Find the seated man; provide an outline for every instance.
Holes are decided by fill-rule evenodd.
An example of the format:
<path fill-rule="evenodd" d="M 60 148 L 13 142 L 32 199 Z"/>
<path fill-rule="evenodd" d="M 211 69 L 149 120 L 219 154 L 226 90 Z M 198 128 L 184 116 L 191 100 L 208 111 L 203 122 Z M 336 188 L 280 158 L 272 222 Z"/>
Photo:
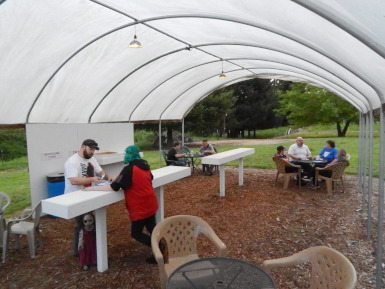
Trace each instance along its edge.
<path fill-rule="evenodd" d="M 202 142 L 202 146 L 199 151 L 199 154 L 205 156 L 215 154 L 215 151 L 212 145 L 210 144 L 209 144 L 207 140 L 203 140 Z M 212 174 L 213 176 L 212 170 L 213 172 L 213 165 L 202 165 L 202 169 L 204 173 L 207 167 L 207 174 L 211 176 Z"/>
<path fill-rule="evenodd" d="M 167 158 L 167 166 L 172 165 L 180 166 L 184 166 L 186 165 L 186 161 L 177 159 L 183 157 L 187 156 L 186 155 L 185 153 L 177 153 L 177 150 L 180 149 L 180 144 L 179 142 L 175 142 L 173 147 L 168 151 Z M 173 162 L 168 162 L 171 161 Z"/>
<path fill-rule="evenodd" d="M 303 170 L 303 175 L 309 177 L 311 173 L 311 165 L 307 163 L 299 163 L 295 161 L 298 160 L 302 160 L 311 159 L 312 156 L 310 151 L 307 145 L 304 144 L 304 141 L 302 137 L 298 137 L 295 144 L 291 145 L 288 151 L 289 161 L 295 164 L 300 164 Z"/>
<path fill-rule="evenodd" d="M 278 157 L 284 160 L 289 163 L 289 162 L 285 154 L 285 148 L 281 145 L 277 147 L 277 152 L 274 156 L 274 157 Z M 285 166 L 285 171 L 286 173 L 297 172 L 297 168 L 289 166 Z"/>

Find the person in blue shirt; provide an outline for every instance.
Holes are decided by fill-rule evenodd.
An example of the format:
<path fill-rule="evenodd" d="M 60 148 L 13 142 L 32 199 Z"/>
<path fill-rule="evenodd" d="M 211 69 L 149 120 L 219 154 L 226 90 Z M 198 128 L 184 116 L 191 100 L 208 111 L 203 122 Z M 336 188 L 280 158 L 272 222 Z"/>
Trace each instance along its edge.
<path fill-rule="evenodd" d="M 324 160 L 328 161 L 325 163 L 321 163 L 314 165 L 311 171 L 312 183 L 313 188 L 315 184 L 315 175 L 316 167 L 324 167 L 328 165 L 330 165 L 338 161 L 338 150 L 335 146 L 335 142 L 331 140 L 327 140 L 325 146 L 321 151 L 315 158 L 316 159 L 320 160 Z"/>
<path fill-rule="evenodd" d="M 335 163 L 338 159 L 337 156 L 338 150 L 335 146 L 335 145 L 334 141 L 330 140 L 327 140 L 325 146 L 318 155 L 318 158 L 321 159 L 325 160 L 329 163 L 334 161 Z"/>

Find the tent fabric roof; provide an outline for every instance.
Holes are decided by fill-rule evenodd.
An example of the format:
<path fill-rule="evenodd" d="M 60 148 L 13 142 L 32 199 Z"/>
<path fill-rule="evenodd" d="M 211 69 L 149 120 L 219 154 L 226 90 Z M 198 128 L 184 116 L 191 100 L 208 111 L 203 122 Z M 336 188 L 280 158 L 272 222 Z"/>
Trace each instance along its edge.
<path fill-rule="evenodd" d="M 71 123 L 176 120 L 182 120 L 195 104 L 216 89 L 255 77 L 270 78 L 307 82 L 327 89 L 347 100 L 362 113 L 379 108 L 385 101 L 385 2 L 376 0 L 242 0 L 197 0 L 193 1 L 179 0 L 158 1 L 154 0 L 91 0 L 49 0 L 6 0 L 0 6 L 0 124 L 47 123 Z M 139 41 L 144 45 L 141 49 L 127 48 L 136 32 Z M 217 78 L 223 69 L 228 77 L 224 80 Z"/>

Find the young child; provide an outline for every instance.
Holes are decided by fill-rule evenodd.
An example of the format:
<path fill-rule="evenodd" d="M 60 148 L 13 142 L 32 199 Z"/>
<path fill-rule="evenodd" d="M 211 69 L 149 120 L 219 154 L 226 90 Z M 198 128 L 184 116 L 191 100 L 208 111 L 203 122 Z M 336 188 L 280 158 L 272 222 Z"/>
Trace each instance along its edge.
<path fill-rule="evenodd" d="M 82 267 L 84 271 L 88 270 L 90 265 L 97 265 L 96 244 L 96 232 L 94 222 L 95 224 L 95 219 L 92 213 L 89 213 L 83 216 L 83 226 L 79 234 L 79 242 L 78 246 L 79 252 L 79 262 Z"/>
<path fill-rule="evenodd" d="M 286 159 L 286 155 L 284 154 L 285 152 L 285 148 L 281 145 L 277 147 L 277 153 L 273 156 L 275 157 L 279 157 L 285 159 Z"/>

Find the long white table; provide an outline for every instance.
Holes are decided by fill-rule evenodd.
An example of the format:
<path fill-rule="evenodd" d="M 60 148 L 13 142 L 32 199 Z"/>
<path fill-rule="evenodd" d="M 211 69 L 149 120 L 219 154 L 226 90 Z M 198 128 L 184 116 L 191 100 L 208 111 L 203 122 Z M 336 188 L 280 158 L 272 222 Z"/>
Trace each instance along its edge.
<path fill-rule="evenodd" d="M 106 216 L 106 207 L 111 204 L 118 202 L 124 199 L 124 194 L 121 190 L 117 192 L 113 191 L 80 191 L 82 190 L 43 200 L 42 201 L 42 211 L 44 213 L 60 217 L 66 219 L 70 219 L 91 211 L 95 211 L 96 241 L 97 239 L 97 268 L 99 272 L 103 272 L 108 269 L 107 239 Z M 188 167 L 170 166 L 151 171 L 154 177 L 152 183 L 157 195 L 159 206 L 156 216 L 158 222 L 164 218 L 164 196 L 163 185 L 167 184 L 191 175 L 191 169 Z"/>
<path fill-rule="evenodd" d="M 220 196 L 223 197 L 225 196 L 225 163 L 238 159 L 239 177 L 239 186 L 243 185 L 243 157 L 254 154 L 256 150 L 253 148 L 240 148 L 236 149 L 211 155 L 202 158 L 201 164 L 214 165 L 219 165 L 220 183 Z"/>

